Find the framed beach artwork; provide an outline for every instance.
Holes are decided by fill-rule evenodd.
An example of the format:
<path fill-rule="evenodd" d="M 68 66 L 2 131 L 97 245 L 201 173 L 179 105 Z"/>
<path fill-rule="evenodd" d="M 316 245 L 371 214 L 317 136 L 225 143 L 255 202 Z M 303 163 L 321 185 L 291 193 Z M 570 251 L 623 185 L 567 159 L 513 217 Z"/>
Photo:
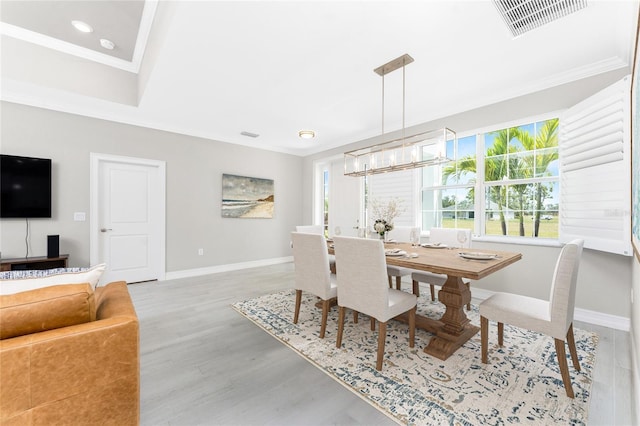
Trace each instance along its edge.
<path fill-rule="evenodd" d="M 223 174 L 222 177 L 222 218 L 273 218 L 274 208 L 274 181 L 269 179 Z"/>
<path fill-rule="evenodd" d="M 635 61 L 633 69 L 631 101 L 632 113 L 632 131 L 631 148 L 632 162 L 631 166 L 632 186 L 632 204 L 631 208 L 632 230 L 632 242 L 636 256 L 640 261 L 640 113 L 640 85 L 638 81 L 638 74 L 640 71 L 640 50 L 636 39 L 636 46 Z"/>

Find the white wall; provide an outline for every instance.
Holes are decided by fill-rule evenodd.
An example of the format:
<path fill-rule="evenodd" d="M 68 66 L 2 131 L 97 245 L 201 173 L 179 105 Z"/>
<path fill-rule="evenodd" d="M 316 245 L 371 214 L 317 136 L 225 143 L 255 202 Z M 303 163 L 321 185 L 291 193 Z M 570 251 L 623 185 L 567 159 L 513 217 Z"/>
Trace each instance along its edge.
<path fill-rule="evenodd" d="M 46 234 L 60 234 L 60 253 L 70 253 L 70 266 L 89 266 L 89 222 L 73 222 L 73 212 L 86 212 L 89 218 L 89 153 L 94 152 L 166 161 L 167 187 L 166 237 L 167 272 L 185 271 L 222 265 L 290 256 L 289 234 L 302 220 L 301 208 L 302 184 L 300 180 L 302 161 L 299 157 L 155 130 L 10 103 L 1 102 L 0 153 L 51 158 L 53 165 L 53 217 L 49 219 L 31 219 L 31 255 L 46 255 Z M 221 177 L 223 173 L 273 179 L 275 188 L 275 210 L 273 219 L 234 219 L 221 217 Z M 25 256 L 25 219 L 1 219 L 0 224 L 0 249 L 4 258 Z M 198 256 L 197 248 L 204 248 L 204 256 Z"/>

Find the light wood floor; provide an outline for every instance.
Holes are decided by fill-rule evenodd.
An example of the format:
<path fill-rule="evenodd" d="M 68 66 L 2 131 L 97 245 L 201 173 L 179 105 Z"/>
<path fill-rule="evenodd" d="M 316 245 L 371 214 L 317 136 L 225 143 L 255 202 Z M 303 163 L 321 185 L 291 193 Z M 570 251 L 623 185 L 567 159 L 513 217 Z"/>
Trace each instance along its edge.
<path fill-rule="evenodd" d="M 285 264 L 176 280 L 135 284 L 128 286 L 140 320 L 141 336 L 141 425 L 147 425 L 388 425 L 396 423 L 233 310 L 230 306 L 234 302 L 293 287 L 293 264 Z M 589 416 L 589 425 L 628 425 L 632 424 L 631 371 L 629 333 L 577 322 L 576 327 L 595 331 L 600 335 Z"/>

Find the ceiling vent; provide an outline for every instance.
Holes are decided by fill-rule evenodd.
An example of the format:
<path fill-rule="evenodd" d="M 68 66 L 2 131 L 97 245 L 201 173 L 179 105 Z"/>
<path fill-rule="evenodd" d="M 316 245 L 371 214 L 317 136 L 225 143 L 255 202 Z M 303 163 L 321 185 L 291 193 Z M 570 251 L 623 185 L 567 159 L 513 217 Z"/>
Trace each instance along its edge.
<path fill-rule="evenodd" d="M 251 137 L 251 138 L 255 138 L 259 137 L 259 134 L 254 133 L 246 131 L 242 131 L 240 134 L 244 136 Z"/>
<path fill-rule="evenodd" d="M 526 32 L 539 27 L 560 18 L 577 11 L 587 6 L 587 0 L 492 0 L 514 37 L 519 36 Z"/>

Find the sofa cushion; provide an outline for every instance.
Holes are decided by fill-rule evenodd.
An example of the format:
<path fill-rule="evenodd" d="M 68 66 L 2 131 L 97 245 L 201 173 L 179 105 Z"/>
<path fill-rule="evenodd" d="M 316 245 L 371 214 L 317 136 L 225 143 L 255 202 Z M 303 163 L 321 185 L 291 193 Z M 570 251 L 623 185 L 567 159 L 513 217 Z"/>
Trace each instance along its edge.
<path fill-rule="evenodd" d="M 96 320 L 96 305 L 93 287 L 89 284 L 74 284 L 58 285 L 7 295 L 0 295 L 0 339 L 4 339 L 88 322 Z"/>
<path fill-rule="evenodd" d="M 100 264 L 91 268 L 73 272 L 63 269 L 62 272 L 52 273 L 50 270 L 36 273 L 32 271 L 28 274 L 24 274 L 24 270 L 20 275 L 17 271 L 11 271 L 16 273 L 9 279 L 0 279 L 0 295 L 4 295 L 36 289 L 54 285 L 88 283 L 95 289 L 105 269 L 106 264 Z M 37 276 L 42 274 L 46 276 Z"/>

